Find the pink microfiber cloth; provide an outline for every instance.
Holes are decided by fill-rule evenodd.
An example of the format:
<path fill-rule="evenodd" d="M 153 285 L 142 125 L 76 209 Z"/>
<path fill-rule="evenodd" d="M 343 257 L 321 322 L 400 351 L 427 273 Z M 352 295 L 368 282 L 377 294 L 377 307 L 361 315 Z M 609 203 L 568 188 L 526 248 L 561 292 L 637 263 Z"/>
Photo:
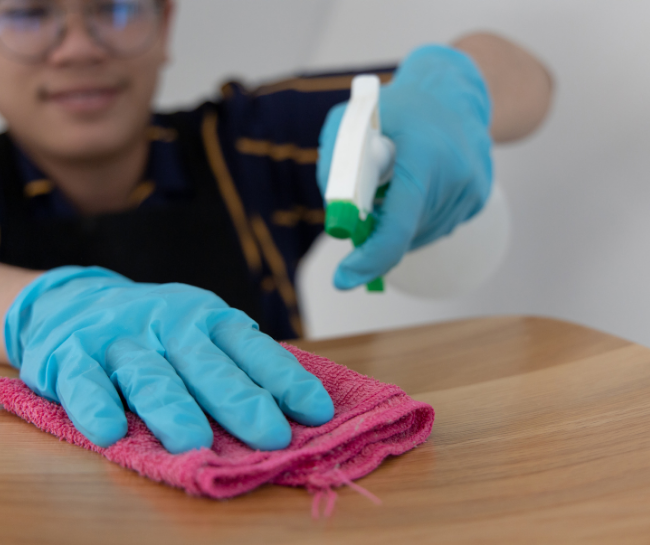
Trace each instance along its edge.
<path fill-rule="evenodd" d="M 430 434 L 435 413 L 429 405 L 411 399 L 397 386 L 385 384 L 330 361 L 288 345 L 284 345 L 306 369 L 319 378 L 333 399 L 335 410 L 333 421 L 313 429 L 291 421 L 293 436 L 290 446 L 283 450 L 270 452 L 254 451 L 212 421 L 215 438 L 212 448 L 192 451 L 178 455 L 169 454 L 138 417 L 128 412 L 128 434 L 110 448 L 100 448 L 89 441 L 74 427 L 61 406 L 37 396 L 19 379 L 0 378 L 0 402 L 7 411 L 68 442 L 99 453 L 112 461 L 152 479 L 185 489 L 189 494 L 221 499 L 233 497 L 248 492 L 265 483 L 289 486 L 304 486 L 315 495 L 314 504 L 316 515 L 321 497 L 328 496 L 326 514 L 331 513 L 335 496 L 332 487 L 348 485 L 374 499 L 372 495 L 351 482 L 375 470 L 386 456 L 401 454 L 424 442 Z"/>

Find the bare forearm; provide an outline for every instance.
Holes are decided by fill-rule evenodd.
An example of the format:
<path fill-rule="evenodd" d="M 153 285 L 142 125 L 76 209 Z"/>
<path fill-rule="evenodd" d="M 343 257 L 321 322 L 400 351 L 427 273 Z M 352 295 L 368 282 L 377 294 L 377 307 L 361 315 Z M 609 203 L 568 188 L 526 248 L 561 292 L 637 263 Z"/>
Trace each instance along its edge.
<path fill-rule="evenodd" d="M 553 80 L 548 70 L 537 58 L 519 46 L 501 37 L 487 33 L 475 33 L 461 38 L 454 42 L 451 46 L 468 54 L 476 62 L 486 81 L 492 100 L 493 109 L 491 130 L 492 136 L 496 142 L 506 142 L 516 140 L 533 132 L 543 121 L 550 107 L 553 91 Z"/>
<path fill-rule="evenodd" d="M 39 276 L 42 272 L 18 268 L 0 264 L 0 364 L 8 364 L 9 362 L 6 351 L 4 335 L 4 323 L 6 314 L 11 305 L 22 289 Z"/>

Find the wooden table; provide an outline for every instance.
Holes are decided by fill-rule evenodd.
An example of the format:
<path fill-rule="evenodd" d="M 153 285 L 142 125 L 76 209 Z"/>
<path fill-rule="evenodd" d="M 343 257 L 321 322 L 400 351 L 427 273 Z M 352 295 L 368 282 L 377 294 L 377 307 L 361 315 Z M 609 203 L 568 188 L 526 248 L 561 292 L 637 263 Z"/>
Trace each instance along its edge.
<path fill-rule="evenodd" d="M 650 350 L 612 336 L 567 323 L 537 318 L 508 317 L 471 320 L 359 337 L 297 344 L 376 378 L 401 385 L 412 397 L 432 404 L 436 410 L 435 428 L 427 444 L 401 457 L 391 459 L 359 483 L 384 500 L 380 507 L 350 489 L 341 489 L 335 515 L 329 520 L 312 521 L 310 514 L 311 498 L 305 491 L 269 486 L 228 502 L 193 498 L 120 468 L 94 454 L 63 443 L 0 409 L 0 544 L 28 544 L 202 544 L 225 543 L 277 544 L 420 543 L 650 543 Z"/>

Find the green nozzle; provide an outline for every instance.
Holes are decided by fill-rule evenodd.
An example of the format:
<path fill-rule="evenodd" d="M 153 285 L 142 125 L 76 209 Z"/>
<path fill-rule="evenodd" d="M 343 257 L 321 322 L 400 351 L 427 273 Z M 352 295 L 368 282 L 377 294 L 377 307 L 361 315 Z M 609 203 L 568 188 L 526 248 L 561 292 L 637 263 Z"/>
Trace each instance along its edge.
<path fill-rule="evenodd" d="M 342 201 L 334 201 L 327 206 L 326 214 L 325 227 L 326 232 L 331 236 L 336 238 L 343 239 L 351 238 L 356 231 L 359 220 L 359 210 L 357 206 L 350 202 Z"/>
<path fill-rule="evenodd" d="M 343 201 L 334 201 L 327 206 L 325 224 L 325 230 L 330 236 L 341 239 L 351 239 L 355 247 L 357 247 L 364 243 L 373 231 L 375 222 L 374 218 L 370 213 L 364 221 L 360 220 L 358 207 L 351 202 Z M 384 286 L 383 279 L 380 277 L 367 284 L 367 290 L 370 292 L 384 292 Z"/>

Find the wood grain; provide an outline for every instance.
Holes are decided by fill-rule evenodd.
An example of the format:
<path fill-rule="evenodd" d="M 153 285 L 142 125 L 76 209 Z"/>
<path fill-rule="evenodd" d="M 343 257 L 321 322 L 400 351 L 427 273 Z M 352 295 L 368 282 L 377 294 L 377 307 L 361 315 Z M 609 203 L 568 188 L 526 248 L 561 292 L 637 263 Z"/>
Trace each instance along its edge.
<path fill-rule="evenodd" d="M 609 335 L 575 325 L 547 319 L 508 317 L 478 319 L 357 337 L 316 342 L 303 341 L 296 344 L 384 381 L 396 383 L 418 399 L 432 404 L 436 410 L 435 428 L 427 444 L 401 457 L 391 459 L 359 483 L 384 500 L 379 508 L 350 489 L 341 489 L 335 515 L 331 520 L 313 521 L 310 516 L 311 499 L 305 491 L 266 486 L 246 496 L 225 502 L 192 498 L 179 491 L 149 481 L 78 448 L 65 444 L 0 409 L 0 544 L 169 544 L 258 543 L 345 544 L 413 542 L 434 543 L 649 543 L 650 536 L 650 350 Z M 14 371 L 0 367 L 0 374 L 11 375 Z"/>

